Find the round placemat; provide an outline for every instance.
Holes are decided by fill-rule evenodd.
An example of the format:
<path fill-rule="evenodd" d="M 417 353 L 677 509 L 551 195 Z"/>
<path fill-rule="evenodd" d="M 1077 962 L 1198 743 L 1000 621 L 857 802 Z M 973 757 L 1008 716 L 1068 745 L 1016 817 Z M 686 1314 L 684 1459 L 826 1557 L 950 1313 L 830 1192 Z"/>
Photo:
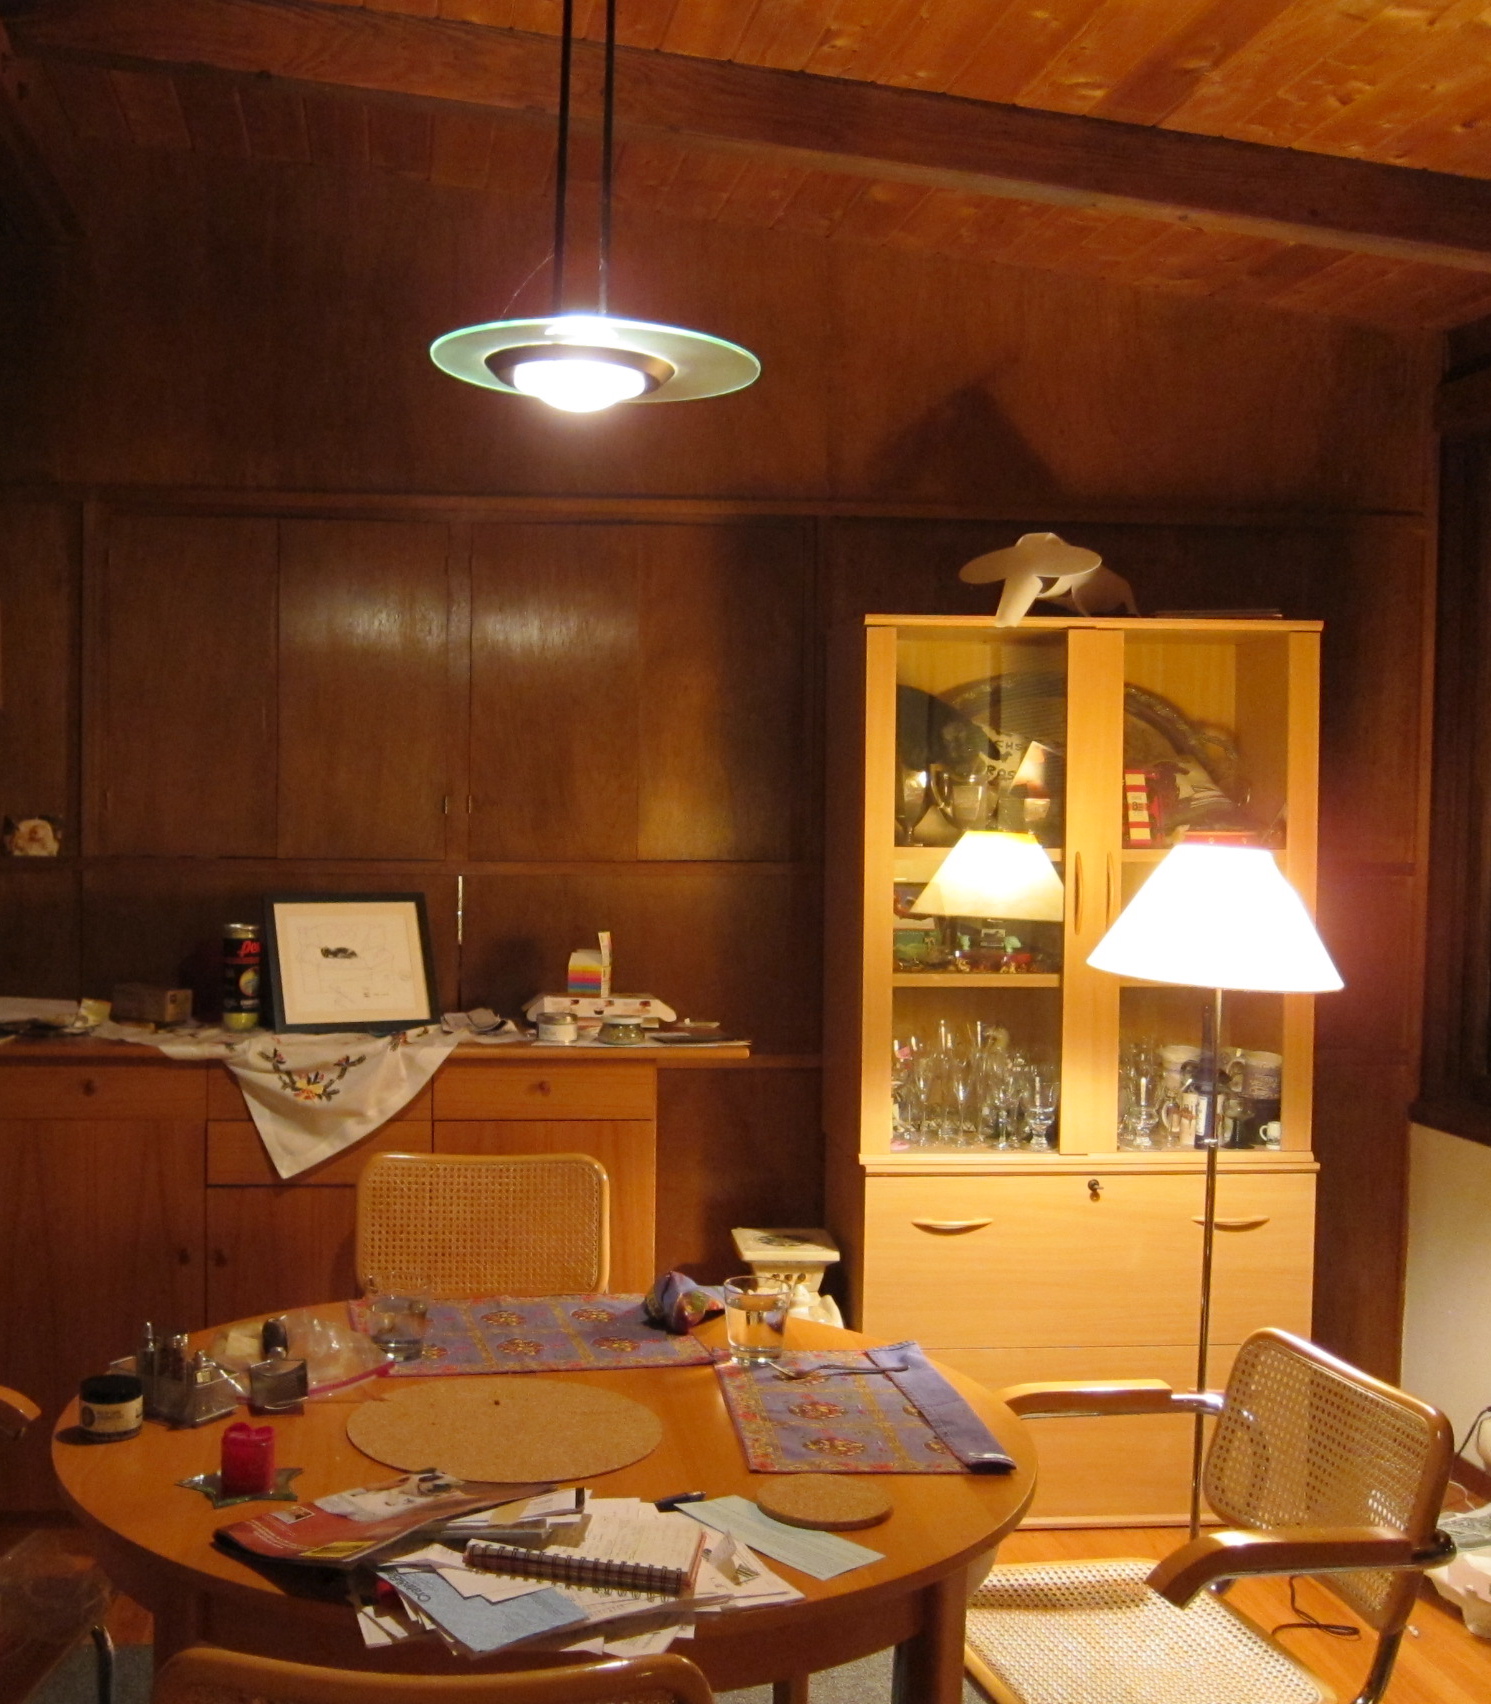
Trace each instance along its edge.
<path fill-rule="evenodd" d="M 662 1424 L 651 1410 L 634 1400 L 595 1387 L 523 1376 L 437 1380 L 363 1402 L 351 1411 L 345 1426 L 350 1443 L 373 1459 L 408 1471 L 432 1467 L 464 1479 L 494 1482 L 560 1481 L 584 1479 L 625 1466 L 650 1454 L 662 1439 Z"/>
<path fill-rule="evenodd" d="M 863 1476 L 815 1474 L 782 1475 L 761 1491 L 756 1500 L 763 1513 L 790 1525 L 827 1531 L 850 1530 L 876 1525 L 890 1517 L 894 1505 L 883 1490 Z"/>

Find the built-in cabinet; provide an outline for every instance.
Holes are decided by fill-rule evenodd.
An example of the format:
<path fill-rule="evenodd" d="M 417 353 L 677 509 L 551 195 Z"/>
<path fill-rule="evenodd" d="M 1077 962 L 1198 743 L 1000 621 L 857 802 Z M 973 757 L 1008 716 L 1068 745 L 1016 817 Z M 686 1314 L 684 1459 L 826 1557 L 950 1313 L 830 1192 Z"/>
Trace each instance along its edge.
<path fill-rule="evenodd" d="M 829 884 L 826 1067 L 829 1222 L 844 1246 L 853 1322 L 878 1337 L 916 1336 L 942 1359 L 994 1384 L 1053 1378 L 1136 1376 L 1194 1381 L 1203 1169 L 1176 1092 L 1137 1145 L 1124 1082 L 1136 1050 L 1199 1045 L 1203 993 L 1118 979 L 1090 968 L 1087 957 L 1175 839 L 1204 830 L 1248 832 L 1271 847 L 1290 880 L 1313 902 L 1318 699 L 1318 623 L 1034 619 L 1013 630 L 983 619 L 873 617 L 837 640 L 828 756 Z M 1223 1148 L 1210 1375 L 1223 1379 L 1234 1347 L 1256 1326 L 1310 1327 L 1315 1163 L 1310 1148 L 1312 1009 L 1307 997 L 1252 994 L 1227 998 L 1222 1044 L 1281 1060 L 1281 1103 L 1265 1126 L 1236 1121 L 1235 1137 L 1258 1145 Z M 1173 1518 L 1185 1511 L 1189 1453 L 1184 1422 L 1042 1422 L 1042 1471 L 1034 1515 L 1049 1520 Z M 943 916 L 928 886 L 967 830 L 1018 833 L 1045 873 L 1046 903 L 999 902 L 993 875 L 974 916 Z"/>
<path fill-rule="evenodd" d="M 340 1155 L 288 1181 L 278 1180 L 233 1078 L 223 1066 L 168 1062 L 127 1046 L 91 1048 L 87 1056 L 55 1044 L 9 1048 L 0 1060 L 0 1199 L 6 1203 L 6 1235 L 0 1239 L 0 1377 L 38 1400 L 49 1422 L 75 1393 L 79 1379 L 131 1350 L 143 1320 L 182 1330 L 354 1295 L 355 1179 L 375 1151 L 492 1153 L 585 1152 L 601 1160 L 611 1179 L 611 1289 L 644 1291 L 654 1277 L 657 1064 L 603 1050 L 559 1056 L 542 1049 L 503 1049 L 451 1062 L 392 1120 Z M 0 1452 L 0 1510 L 42 1509 L 53 1505 L 45 1423 L 16 1449 Z"/>

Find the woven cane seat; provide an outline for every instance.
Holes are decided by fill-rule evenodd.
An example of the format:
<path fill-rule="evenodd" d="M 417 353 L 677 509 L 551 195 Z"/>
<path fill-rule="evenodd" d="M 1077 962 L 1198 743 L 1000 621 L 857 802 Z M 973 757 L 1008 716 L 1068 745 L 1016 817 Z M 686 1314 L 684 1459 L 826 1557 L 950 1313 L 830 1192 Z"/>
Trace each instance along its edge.
<path fill-rule="evenodd" d="M 1144 1583 L 1154 1564 L 1149 1559 L 999 1566 L 971 1600 L 967 1621 L 967 1647 L 971 1671 L 996 1696 L 1026 1704 L 1231 1704 L 1327 1704 L 1335 1696 L 1209 1592 L 1202 1592 L 1185 1610 L 1177 1609 Z"/>
<path fill-rule="evenodd" d="M 1206 1460 L 1203 1483 L 1209 1504 L 1227 1527 L 1247 1532 L 1254 1561 L 1238 1560 L 1237 1572 L 1285 1572 L 1291 1533 L 1312 1532 L 1325 1544 L 1364 1529 L 1409 1542 L 1417 1555 L 1431 1555 L 1453 1447 L 1447 1423 L 1434 1409 L 1281 1330 L 1254 1333 L 1238 1350 Z M 1149 1585 L 1152 1561 L 1096 1561 L 995 1567 L 971 1601 L 967 1627 L 967 1667 L 1000 1704 L 1320 1704 L 1335 1694 L 1203 1584 L 1181 1608 Z M 1318 1576 L 1380 1636 L 1361 1701 L 1382 1698 L 1422 1568 L 1392 1570 L 1322 1571 Z M 1161 1579 L 1175 1579 L 1174 1558 Z"/>
<path fill-rule="evenodd" d="M 365 1288 L 419 1292 L 438 1299 L 493 1295 L 529 1296 L 594 1292 L 605 1289 L 609 1264 L 609 1181 L 603 1165 L 589 1155 L 457 1155 L 392 1153 L 373 1156 L 359 1178 L 357 1204 L 357 1275 Z"/>

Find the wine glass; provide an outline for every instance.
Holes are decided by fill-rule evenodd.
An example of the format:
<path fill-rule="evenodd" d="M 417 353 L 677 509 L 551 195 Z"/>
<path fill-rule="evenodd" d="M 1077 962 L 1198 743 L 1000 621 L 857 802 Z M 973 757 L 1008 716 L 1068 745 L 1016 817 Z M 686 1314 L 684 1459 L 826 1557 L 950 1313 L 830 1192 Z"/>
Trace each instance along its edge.
<path fill-rule="evenodd" d="M 1034 1060 L 1025 1067 L 1020 1095 L 1028 1148 L 1033 1151 L 1050 1151 L 1053 1147 L 1048 1134 L 1056 1120 L 1059 1097 L 1059 1076 L 1053 1064 L 1042 1060 Z"/>
<path fill-rule="evenodd" d="M 1146 1043 L 1136 1043 L 1127 1049 L 1120 1080 L 1122 1107 L 1119 1129 L 1119 1147 L 1134 1150 L 1149 1150 L 1154 1146 L 1153 1133 L 1159 1121 L 1163 1087 L 1163 1076 L 1160 1061 L 1154 1049 Z"/>

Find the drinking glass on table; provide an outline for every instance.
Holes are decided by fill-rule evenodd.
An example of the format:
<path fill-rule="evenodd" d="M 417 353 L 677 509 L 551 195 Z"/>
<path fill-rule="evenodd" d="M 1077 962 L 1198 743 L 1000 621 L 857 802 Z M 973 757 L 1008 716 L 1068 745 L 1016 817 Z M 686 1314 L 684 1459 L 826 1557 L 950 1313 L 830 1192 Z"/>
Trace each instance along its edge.
<path fill-rule="evenodd" d="M 413 1292 L 382 1291 L 374 1289 L 368 1296 L 365 1303 L 366 1330 L 371 1339 L 396 1360 L 411 1361 L 421 1358 L 428 1325 L 428 1296 Z"/>
<path fill-rule="evenodd" d="M 786 1320 L 791 1301 L 790 1291 L 779 1279 L 761 1275 L 749 1274 L 727 1280 L 724 1286 L 725 1324 L 732 1357 L 737 1364 L 748 1366 L 762 1362 L 775 1362 L 783 1353 Z"/>

